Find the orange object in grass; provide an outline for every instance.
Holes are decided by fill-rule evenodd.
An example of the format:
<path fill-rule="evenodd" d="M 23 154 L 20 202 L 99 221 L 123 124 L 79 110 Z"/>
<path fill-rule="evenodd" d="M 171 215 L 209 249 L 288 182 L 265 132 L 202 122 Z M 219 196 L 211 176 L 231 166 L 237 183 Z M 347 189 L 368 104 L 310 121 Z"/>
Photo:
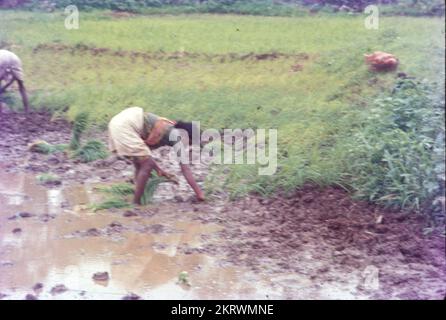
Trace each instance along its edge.
<path fill-rule="evenodd" d="M 366 63 L 370 65 L 370 68 L 374 71 L 388 71 L 395 70 L 399 63 L 398 57 L 397 59 L 396 56 L 392 54 L 380 51 L 377 51 L 371 54 L 366 54 L 364 55 Z"/>

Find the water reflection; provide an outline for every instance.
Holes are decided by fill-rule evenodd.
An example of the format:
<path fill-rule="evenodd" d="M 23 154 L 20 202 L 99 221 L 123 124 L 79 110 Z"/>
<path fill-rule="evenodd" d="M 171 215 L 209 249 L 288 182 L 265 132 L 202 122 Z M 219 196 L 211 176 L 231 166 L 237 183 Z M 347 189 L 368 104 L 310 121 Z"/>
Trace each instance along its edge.
<path fill-rule="evenodd" d="M 221 268 L 218 258 L 196 253 L 186 254 L 178 249 L 183 246 L 200 247 L 202 235 L 215 233 L 220 227 L 210 224 L 204 225 L 192 220 L 194 213 L 184 213 L 181 220 L 159 209 L 158 214 L 150 218 L 124 218 L 120 212 L 93 212 L 87 209 L 89 204 L 97 198 L 91 185 L 49 189 L 38 184 L 35 177 L 22 173 L 15 174 L 0 172 L 0 292 L 7 294 L 9 298 L 22 299 L 28 293 L 33 293 L 31 287 L 38 282 L 45 284 L 39 299 L 118 299 L 131 291 L 148 299 L 264 298 L 271 290 L 269 286 L 262 287 L 263 278 L 235 267 Z M 178 274 L 186 270 L 190 276 L 190 287 L 177 284 Z M 50 292 L 52 287 L 62 283 L 70 290 L 54 297 Z M 94 281 L 92 277 L 95 272 L 108 272 L 111 280 L 104 282 Z M 122 232 L 110 233 L 104 232 L 113 221 L 125 226 Z M 85 237 L 76 232 L 91 229 L 101 230 L 101 235 Z M 140 227 L 161 224 L 169 231 L 155 232 Z M 8 219 L 17 212 L 31 212 L 33 217 Z M 41 217 L 49 214 L 57 217 L 44 221 Z M 12 233 L 14 228 L 22 228 L 22 233 Z"/>

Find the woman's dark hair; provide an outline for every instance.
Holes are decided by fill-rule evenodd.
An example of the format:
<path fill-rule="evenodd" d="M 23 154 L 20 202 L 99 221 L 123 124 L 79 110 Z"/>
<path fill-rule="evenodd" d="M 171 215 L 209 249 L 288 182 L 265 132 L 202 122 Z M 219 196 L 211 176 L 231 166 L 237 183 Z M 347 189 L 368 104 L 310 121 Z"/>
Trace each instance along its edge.
<path fill-rule="evenodd" d="M 189 137 L 189 143 L 191 144 L 193 143 L 192 139 L 193 135 L 192 134 L 193 130 L 198 130 L 198 128 L 190 122 L 186 122 L 179 120 L 178 120 L 174 126 L 175 128 L 185 130 L 187 133 Z M 198 133 L 200 134 L 199 131 Z"/>

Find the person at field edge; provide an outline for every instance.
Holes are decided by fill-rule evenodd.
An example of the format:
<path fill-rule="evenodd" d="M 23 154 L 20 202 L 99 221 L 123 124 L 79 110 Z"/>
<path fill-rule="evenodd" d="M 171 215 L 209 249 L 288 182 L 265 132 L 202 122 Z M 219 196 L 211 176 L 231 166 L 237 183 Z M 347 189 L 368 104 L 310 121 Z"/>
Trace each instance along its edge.
<path fill-rule="evenodd" d="M 180 129 L 185 130 L 188 136 L 188 141 L 182 140 L 190 145 L 192 144 L 192 134 L 193 126 L 191 122 L 174 121 L 158 116 L 152 113 L 145 113 L 143 109 L 139 107 L 130 107 L 125 109 L 113 117 L 109 123 L 108 127 L 109 137 L 109 148 L 111 152 L 124 157 L 131 158 L 135 168 L 135 176 L 134 181 L 135 185 L 134 200 L 134 204 L 141 204 L 141 198 L 144 192 L 145 186 L 153 169 L 160 176 L 166 177 L 167 179 L 175 181 L 174 176 L 162 170 L 154 160 L 151 155 L 151 150 L 155 149 L 162 146 L 173 146 L 178 142 L 174 141 L 170 141 L 169 136 L 173 130 L 177 130 L 176 135 L 180 135 Z M 194 191 L 198 200 L 202 201 L 206 200 L 204 194 L 193 177 L 190 167 L 186 164 L 180 162 L 180 168 L 186 180 Z"/>
<path fill-rule="evenodd" d="M 0 96 L 5 92 L 8 87 L 12 85 L 15 80 L 17 82 L 22 99 L 23 105 L 26 112 L 28 112 L 29 108 L 28 98 L 24 84 L 23 75 L 22 63 L 19 57 L 13 53 L 7 50 L 0 50 Z M 3 81 L 5 83 L 3 86 Z"/>

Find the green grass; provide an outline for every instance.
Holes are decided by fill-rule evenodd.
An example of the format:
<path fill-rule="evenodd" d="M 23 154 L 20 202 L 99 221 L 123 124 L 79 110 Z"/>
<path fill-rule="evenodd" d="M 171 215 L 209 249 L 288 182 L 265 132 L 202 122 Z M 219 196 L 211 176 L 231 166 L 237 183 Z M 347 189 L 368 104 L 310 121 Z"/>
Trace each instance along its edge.
<path fill-rule="evenodd" d="M 74 119 L 72 131 L 72 137 L 70 143 L 70 149 L 75 150 L 79 148 L 81 143 L 81 137 L 87 128 L 88 124 L 88 121 L 89 113 L 85 112 L 80 112 L 82 113 L 78 113 Z"/>
<path fill-rule="evenodd" d="M 368 1 L 343 0 L 327 1 L 315 1 L 287 0 L 283 1 L 271 0 L 226 0 L 222 1 L 208 0 L 201 1 L 191 0 L 174 1 L 170 0 L 141 0 L 137 1 L 131 0 L 61 0 L 52 2 L 33 0 L 22 4 L 24 9 L 49 11 L 63 9 L 69 5 L 76 5 L 80 11 L 89 11 L 95 9 L 106 9 L 117 10 L 120 17 L 128 17 L 129 13 L 156 14 L 167 14 L 171 15 L 199 13 L 235 14 L 250 15 L 275 16 L 301 16 L 311 13 L 347 13 L 338 10 L 343 4 L 351 8 L 357 13 L 363 11 Z M 439 16 L 444 15 L 444 0 L 397 0 L 390 4 L 380 5 L 381 14 L 390 15 Z"/>
<path fill-rule="evenodd" d="M 37 174 L 36 178 L 38 181 L 38 182 L 43 184 L 54 183 L 60 182 L 60 177 L 57 175 L 49 173 L 43 173 L 38 175 Z"/>
<path fill-rule="evenodd" d="M 126 201 L 122 199 L 118 198 L 110 198 L 112 199 L 105 200 L 105 201 L 98 204 L 92 205 L 91 207 L 94 211 L 105 210 L 113 208 L 128 208 L 132 206 Z"/>
<path fill-rule="evenodd" d="M 159 177 L 156 173 L 152 172 L 152 174 L 145 186 L 144 192 L 141 198 L 141 204 L 146 205 L 151 203 L 153 199 L 154 193 L 155 195 L 156 190 L 160 184 L 167 181 L 164 177 Z"/>
<path fill-rule="evenodd" d="M 134 186 L 128 183 L 119 183 L 108 187 L 103 187 L 99 189 L 100 191 L 117 196 L 121 196 L 125 197 L 129 195 L 132 195 L 134 191 Z"/>
<path fill-rule="evenodd" d="M 336 138 L 351 130 L 376 96 L 391 89 L 396 77 L 394 73 L 378 74 L 369 72 L 363 61 L 363 54 L 377 50 L 392 52 L 400 59 L 400 70 L 417 77 L 442 84 L 444 76 L 444 22 L 439 18 L 381 17 L 379 30 L 366 30 L 362 15 L 320 15 L 300 17 L 264 17 L 223 15 L 136 16 L 132 18 L 115 19 L 107 12 L 81 13 L 80 30 L 67 30 L 63 27 L 64 15 L 60 13 L 41 13 L 1 11 L 0 41 L 22 57 L 33 107 L 45 107 L 60 113 L 68 107 L 68 117 L 72 119 L 81 112 L 90 112 L 90 121 L 104 128 L 111 117 L 127 106 L 138 105 L 149 111 L 175 119 L 200 120 L 203 128 L 279 128 L 279 172 L 273 177 L 259 177 L 254 166 L 231 166 L 222 183 L 218 171 L 208 186 L 228 190 L 235 196 L 254 190 L 266 194 L 279 188 L 292 189 L 308 181 L 323 184 L 344 183 L 345 150 L 336 148 Z M 252 52 L 256 54 L 277 52 L 285 54 L 273 60 L 259 60 L 252 56 L 246 59 L 241 57 Z M 293 72 L 293 66 L 302 65 L 302 71 Z"/>
<path fill-rule="evenodd" d="M 109 195 L 109 197 L 102 202 L 97 204 L 93 204 L 91 207 L 94 211 L 111 209 L 112 208 L 123 208 L 132 207 L 128 200 L 128 196 L 132 195 L 134 190 L 133 186 L 127 183 L 118 183 L 110 186 L 104 187 L 99 187 L 98 190 Z"/>
<path fill-rule="evenodd" d="M 91 162 L 100 159 L 104 159 L 108 156 L 108 152 L 104 144 L 100 141 L 94 140 L 90 140 L 80 147 L 74 152 L 74 156 L 81 160 L 83 162 Z"/>
<path fill-rule="evenodd" d="M 114 204 L 117 203 L 119 207 L 120 202 L 115 202 L 115 200 L 121 200 L 126 203 L 127 203 L 129 196 L 133 195 L 134 191 L 134 186 L 128 183 L 118 183 L 108 187 L 99 188 L 100 191 L 108 194 L 112 196 L 112 201 L 105 201 L 105 206 L 110 205 L 110 208 L 115 207 Z M 160 184 L 167 181 L 164 177 L 159 177 L 156 173 L 152 173 L 152 175 L 147 183 L 145 187 L 144 192 L 141 198 L 141 204 L 146 205 L 152 203 L 153 197 L 157 189 Z"/>
<path fill-rule="evenodd" d="M 61 152 L 63 152 L 68 149 L 68 145 L 64 144 L 58 144 L 54 145 L 42 140 L 37 140 L 30 144 L 28 148 L 32 152 L 34 152 L 46 154 L 51 154 Z"/>

